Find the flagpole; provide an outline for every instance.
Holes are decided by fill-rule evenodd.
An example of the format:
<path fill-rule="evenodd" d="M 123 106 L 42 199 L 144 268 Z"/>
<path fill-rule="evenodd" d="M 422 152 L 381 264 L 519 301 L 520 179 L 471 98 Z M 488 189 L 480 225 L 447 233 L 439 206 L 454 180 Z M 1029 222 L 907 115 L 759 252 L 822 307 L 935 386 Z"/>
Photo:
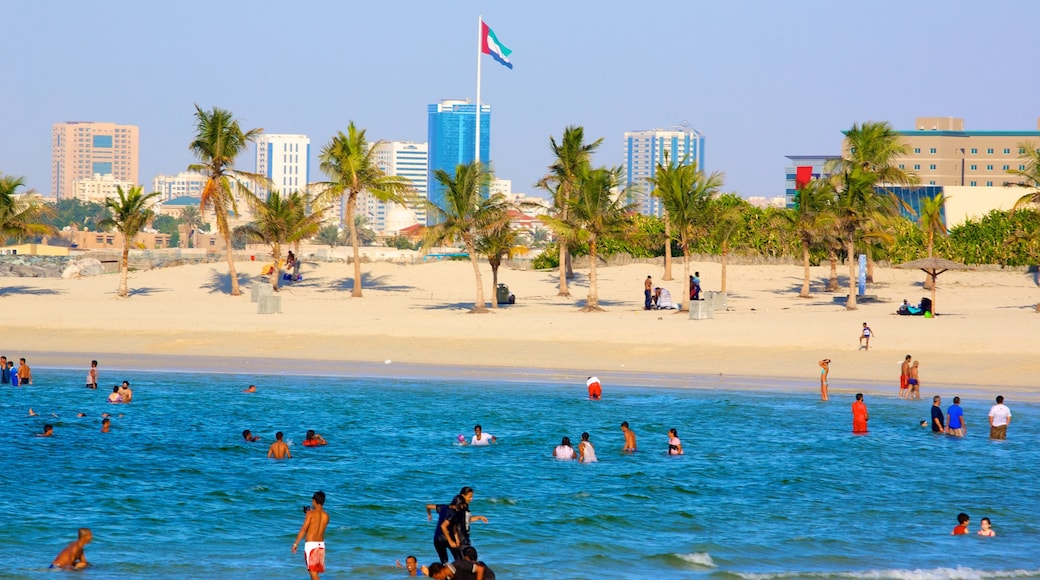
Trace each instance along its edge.
<path fill-rule="evenodd" d="M 481 95 L 481 59 L 483 44 L 483 40 L 482 36 L 483 30 L 482 15 L 478 15 L 478 39 L 477 66 L 476 107 L 476 112 L 475 116 L 476 120 L 475 131 L 475 161 L 480 163 L 480 137 Z"/>

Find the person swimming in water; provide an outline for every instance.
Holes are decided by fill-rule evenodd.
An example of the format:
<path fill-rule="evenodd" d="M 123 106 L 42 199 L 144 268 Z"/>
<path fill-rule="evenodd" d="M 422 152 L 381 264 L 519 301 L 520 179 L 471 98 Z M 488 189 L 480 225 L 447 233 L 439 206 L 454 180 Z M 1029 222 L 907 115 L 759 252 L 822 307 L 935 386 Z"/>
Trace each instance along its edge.
<path fill-rule="evenodd" d="M 578 448 L 579 456 L 578 461 L 582 463 L 590 463 L 597 462 L 597 458 L 593 446 L 590 441 L 590 437 L 587 432 L 583 432 L 581 436 L 581 441 Z"/>
<path fill-rule="evenodd" d="M 78 532 L 78 536 L 77 540 L 67 545 L 56 557 L 49 568 L 74 569 L 81 569 L 85 568 L 89 565 L 85 555 L 84 549 L 86 545 L 92 541 L 92 531 L 88 528 L 80 528 Z"/>
<path fill-rule="evenodd" d="M 673 428 L 668 431 L 669 438 L 668 443 L 668 455 L 684 455 L 681 440 L 678 438 L 676 429 Z"/>
<path fill-rule="evenodd" d="M 308 430 L 304 441 L 301 445 L 310 447 L 315 446 L 320 446 L 327 445 L 325 438 L 318 434 L 313 430 Z"/>
<path fill-rule="evenodd" d="M 253 435 L 249 429 L 247 429 L 242 432 L 242 436 L 244 441 L 251 442 L 255 442 L 260 440 L 260 436 Z"/>
<path fill-rule="evenodd" d="M 562 439 L 560 445 L 556 446 L 553 452 L 553 457 L 557 459 L 566 460 L 573 460 L 575 457 L 575 452 L 571 444 L 569 437 L 564 436 Z"/>

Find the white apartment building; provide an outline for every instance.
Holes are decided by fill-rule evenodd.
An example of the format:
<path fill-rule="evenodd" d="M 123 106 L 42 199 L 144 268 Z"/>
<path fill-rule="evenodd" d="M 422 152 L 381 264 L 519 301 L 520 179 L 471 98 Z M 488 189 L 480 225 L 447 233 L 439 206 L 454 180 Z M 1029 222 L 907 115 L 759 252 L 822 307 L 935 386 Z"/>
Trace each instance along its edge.
<path fill-rule="evenodd" d="M 385 141 L 374 145 L 373 152 L 375 162 L 387 175 L 403 177 L 410 180 L 415 200 L 406 207 L 413 212 L 418 223 L 426 224 L 426 214 L 425 201 L 428 190 L 428 144 L 403 141 Z M 366 217 L 369 228 L 381 234 L 392 234 L 397 232 L 387 231 L 388 217 L 397 204 L 383 202 L 363 191 L 358 200 L 358 214 Z M 394 225 L 399 224 L 399 220 L 393 219 Z"/>
<path fill-rule="evenodd" d="M 292 134 L 263 134 L 256 140 L 256 166 L 255 173 L 265 176 L 270 180 L 272 189 L 285 193 L 305 190 L 310 180 L 310 140 L 306 135 Z M 257 195 L 264 194 L 265 188 L 258 188 Z"/>
<path fill-rule="evenodd" d="M 112 174 L 96 174 L 90 179 L 78 179 L 73 182 L 74 189 L 72 198 L 85 202 L 93 202 L 105 204 L 106 198 L 119 199 L 117 187 L 121 187 L 124 193 L 128 193 L 130 188 L 137 185 L 129 181 L 117 181 Z M 65 196 L 66 200 L 71 196 Z"/>
<path fill-rule="evenodd" d="M 626 184 L 630 191 L 630 198 L 636 205 L 637 212 L 646 215 L 662 216 L 664 212 L 659 199 L 652 195 L 653 187 L 648 180 L 655 176 L 657 164 L 665 164 L 666 156 L 669 163 L 682 164 L 686 162 L 696 162 L 699 169 L 704 170 L 704 135 L 688 125 L 684 124 L 669 130 L 657 129 L 629 132 L 624 133 L 625 151 L 625 166 L 627 178 Z"/>
<path fill-rule="evenodd" d="M 188 171 L 170 175 L 159 174 L 154 178 L 152 191 L 160 193 L 160 201 L 168 201 L 180 197 L 192 197 L 197 198 L 201 197 L 206 180 L 205 176 L 197 172 Z"/>

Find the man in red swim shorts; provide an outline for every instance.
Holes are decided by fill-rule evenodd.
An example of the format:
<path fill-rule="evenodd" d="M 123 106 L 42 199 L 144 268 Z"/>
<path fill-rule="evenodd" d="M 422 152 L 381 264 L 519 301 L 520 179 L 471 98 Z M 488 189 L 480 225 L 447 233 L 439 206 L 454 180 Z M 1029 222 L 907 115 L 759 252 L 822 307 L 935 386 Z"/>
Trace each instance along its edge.
<path fill-rule="evenodd" d="M 304 506 L 305 519 L 290 551 L 295 554 L 301 539 L 305 539 L 305 564 L 312 580 L 319 580 L 319 573 L 325 571 L 324 559 L 325 553 L 324 533 L 329 522 L 329 515 L 323 508 L 325 497 L 324 491 L 318 491 L 313 494 L 311 506 Z"/>

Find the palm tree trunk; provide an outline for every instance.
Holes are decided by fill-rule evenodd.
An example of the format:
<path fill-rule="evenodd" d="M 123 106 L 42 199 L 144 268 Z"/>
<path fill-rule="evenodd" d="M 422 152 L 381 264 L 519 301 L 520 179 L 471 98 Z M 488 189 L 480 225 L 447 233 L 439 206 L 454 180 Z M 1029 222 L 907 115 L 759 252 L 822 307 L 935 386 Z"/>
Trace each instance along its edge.
<path fill-rule="evenodd" d="M 804 276 L 802 288 L 799 297 L 806 298 L 810 298 L 810 251 L 808 242 L 802 241 L 802 252 L 804 271 Z"/>
<path fill-rule="evenodd" d="M 358 298 L 362 297 L 362 286 L 360 260 L 359 243 L 357 232 L 357 227 L 353 225 L 356 208 L 356 203 L 357 193 L 352 191 L 348 194 L 347 213 L 346 220 L 348 224 L 352 224 L 351 231 L 351 241 L 353 253 L 354 271 L 354 282 L 351 296 Z"/>
<path fill-rule="evenodd" d="M 121 271 L 119 288 L 118 292 L 118 296 L 126 298 L 128 295 L 128 262 L 129 246 L 130 242 L 124 234 L 124 241 L 123 248 L 120 271 Z"/>
<path fill-rule="evenodd" d="M 874 283 L 874 266 L 873 251 L 869 243 L 866 248 L 867 259 L 866 278 L 866 282 L 870 284 Z"/>
<path fill-rule="evenodd" d="M 279 283 L 281 278 L 280 257 L 280 245 L 275 243 L 272 247 L 272 255 L 274 262 L 272 270 L 272 279 L 271 281 L 273 290 L 277 292 L 279 289 Z"/>
<path fill-rule="evenodd" d="M 473 242 L 466 239 L 465 244 L 474 272 L 476 284 L 476 299 L 474 307 L 471 312 L 476 313 L 484 313 L 488 312 L 484 295 L 482 283 L 482 277 L 480 272 L 478 258 Z"/>
<path fill-rule="evenodd" d="M 847 310 L 857 310 L 856 297 L 856 261 L 854 258 L 854 242 L 851 236 L 845 242 L 848 263 L 849 267 L 849 293 L 847 305 Z"/>
<path fill-rule="evenodd" d="M 570 295 L 567 283 L 568 269 L 568 261 L 569 255 L 566 242 L 561 238 L 558 243 L 559 243 L 559 287 L 558 296 L 569 297 Z"/>
<path fill-rule="evenodd" d="M 930 275 L 931 281 L 931 289 L 932 311 L 933 317 L 937 313 L 936 306 L 936 279 Z"/>
<path fill-rule="evenodd" d="M 671 233 L 670 221 L 667 214 L 664 216 L 665 232 L 665 245 L 664 272 L 662 278 L 663 281 L 669 281 L 673 280 L 672 271 Z"/>
<path fill-rule="evenodd" d="M 689 254 L 687 245 L 684 241 L 683 256 L 684 286 L 684 296 L 680 310 L 680 312 L 690 310 L 690 300 L 692 289 L 690 282 L 690 265 Z"/>
<path fill-rule="evenodd" d="M 234 296 L 242 295 L 237 277 L 237 273 L 234 264 L 233 247 L 230 227 L 227 220 L 227 210 L 215 209 L 218 228 L 223 236 L 226 246 L 226 255 L 229 268 L 229 273 L 231 290 L 230 294 Z"/>
<path fill-rule="evenodd" d="M 830 272 L 827 287 L 827 292 L 834 292 L 838 290 L 837 258 L 837 254 L 835 249 L 833 246 L 828 249 L 828 257 L 830 265 Z"/>
<path fill-rule="evenodd" d="M 597 257 L 597 247 L 596 238 L 592 237 L 589 242 L 589 257 L 590 261 L 589 282 L 589 291 L 585 306 L 582 311 L 591 312 L 596 312 L 604 310 L 598 306 L 597 275 L 596 267 Z"/>
<path fill-rule="evenodd" d="M 927 246 L 928 254 L 928 258 L 933 258 L 933 234 L 929 231 L 928 238 L 928 248 Z M 925 278 L 923 284 L 923 289 L 930 289 L 932 286 L 932 280 L 930 276 L 926 273 Z M 934 302 L 934 295 L 933 300 Z"/>
<path fill-rule="evenodd" d="M 721 254 L 721 277 L 720 292 L 724 294 L 727 290 L 726 282 L 728 257 L 729 248 L 728 241 L 724 240 L 722 243 Z"/>
<path fill-rule="evenodd" d="M 497 296 L 497 291 L 498 269 L 499 265 L 494 262 L 489 262 L 492 270 L 492 292 L 491 307 L 496 310 L 499 306 Z"/>

